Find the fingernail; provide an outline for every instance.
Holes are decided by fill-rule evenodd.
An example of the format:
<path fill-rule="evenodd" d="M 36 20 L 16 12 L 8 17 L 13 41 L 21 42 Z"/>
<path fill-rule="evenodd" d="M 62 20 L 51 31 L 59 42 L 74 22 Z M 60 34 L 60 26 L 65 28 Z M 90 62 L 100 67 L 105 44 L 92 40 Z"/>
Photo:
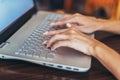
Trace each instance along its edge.
<path fill-rule="evenodd" d="M 51 47 L 51 51 L 54 51 L 56 49 L 52 48 Z"/>
<path fill-rule="evenodd" d="M 47 32 L 43 33 L 43 35 L 47 35 L 48 34 L 48 30 Z"/>
<path fill-rule="evenodd" d="M 72 26 L 70 25 L 72 24 L 68 23 L 65 25 L 70 28 Z"/>
<path fill-rule="evenodd" d="M 49 50 L 50 46 L 49 45 L 46 46 Z"/>

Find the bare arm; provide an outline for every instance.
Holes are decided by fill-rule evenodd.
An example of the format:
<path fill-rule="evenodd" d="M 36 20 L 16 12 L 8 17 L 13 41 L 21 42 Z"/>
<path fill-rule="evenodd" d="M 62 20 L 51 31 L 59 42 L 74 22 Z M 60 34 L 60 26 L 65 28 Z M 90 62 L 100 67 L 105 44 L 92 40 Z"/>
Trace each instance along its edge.
<path fill-rule="evenodd" d="M 115 78 L 120 79 L 120 66 L 119 68 L 120 64 L 120 54 L 119 54 L 115 51 L 105 45 L 100 43 L 100 45 L 95 46 L 92 51 L 94 52 L 91 52 L 95 54 L 93 56 L 97 59 L 110 71 L 112 72 L 110 73 L 112 73 L 117 77 Z"/>
<path fill-rule="evenodd" d="M 104 31 L 111 32 L 116 34 L 120 34 L 120 21 L 118 20 L 101 20 L 103 19 L 100 20 L 101 24 L 100 27 L 101 25 L 101 29 L 99 30 Z"/>

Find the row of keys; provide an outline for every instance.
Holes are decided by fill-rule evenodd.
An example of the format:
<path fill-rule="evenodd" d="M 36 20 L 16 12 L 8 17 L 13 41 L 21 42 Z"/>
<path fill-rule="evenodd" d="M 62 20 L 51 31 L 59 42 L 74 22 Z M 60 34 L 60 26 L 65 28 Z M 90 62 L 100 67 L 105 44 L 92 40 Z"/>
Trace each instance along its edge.
<path fill-rule="evenodd" d="M 50 27 L 50 23 L 57 21 L 61 16 L 62 18 L 62 15 L 51 14 L 47 16 L 44 20 L 36 29 L 27 39 L 23 44 L 15 53 L 16 55 L 20 55 L 29 57 L 38 58 L 49 59 L 53 59 L 55 55 L 56 51 L 53 52 L 49 49 L 48 49 L 42 44 L 43 42 L 44 41 L 48 39 L 49 39 L 49 37 L 45 37 L 43 34 L 43 33 L 52 29 L 54 29 Z"/>

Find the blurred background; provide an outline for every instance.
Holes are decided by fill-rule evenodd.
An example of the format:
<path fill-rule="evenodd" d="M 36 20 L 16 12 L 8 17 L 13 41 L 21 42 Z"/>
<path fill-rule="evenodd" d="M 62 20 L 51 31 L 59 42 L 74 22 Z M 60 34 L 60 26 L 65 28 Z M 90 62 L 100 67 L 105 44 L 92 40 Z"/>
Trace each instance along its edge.
<path fill-rule="evenodd" d="M 81 14 L 93 16 L 101 18 L 110 19 L 119 19 L 120 17 L 119 18 L 120 14 L 120 0 L 36 0 L 37 8 L 38 10 L 42 10 L 53 11 L 64 13 L 81 13 Z"/>

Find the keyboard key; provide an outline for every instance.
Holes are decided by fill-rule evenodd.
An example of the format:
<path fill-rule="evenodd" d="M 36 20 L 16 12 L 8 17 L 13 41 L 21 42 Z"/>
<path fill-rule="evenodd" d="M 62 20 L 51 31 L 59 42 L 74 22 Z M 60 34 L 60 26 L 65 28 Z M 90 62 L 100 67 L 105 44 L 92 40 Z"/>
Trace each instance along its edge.
<path fill-rule="evenodd" d="M 44 41 L 50 38 L 48 37 L 46 37 L 42 34 L 45 32 L 51 30 L 55 30 L 55 29 L 50 27 L 50 24 L 56 21 L 62 17 L 62 15 L 51 14 L 47 16 L 36 29 L 36 31 L 35 29 L 32 33 L 21 46 L 22 47 L 19 47 L 15 53 L 17 55 L 19 55 L 32 58 L 34 58 L 47 59 L 52 60 L 54 58 L 55 54 L 55 52 L 53 52 L 49 49 L 48 49 L 42 44 L 43 42 Z"/>

